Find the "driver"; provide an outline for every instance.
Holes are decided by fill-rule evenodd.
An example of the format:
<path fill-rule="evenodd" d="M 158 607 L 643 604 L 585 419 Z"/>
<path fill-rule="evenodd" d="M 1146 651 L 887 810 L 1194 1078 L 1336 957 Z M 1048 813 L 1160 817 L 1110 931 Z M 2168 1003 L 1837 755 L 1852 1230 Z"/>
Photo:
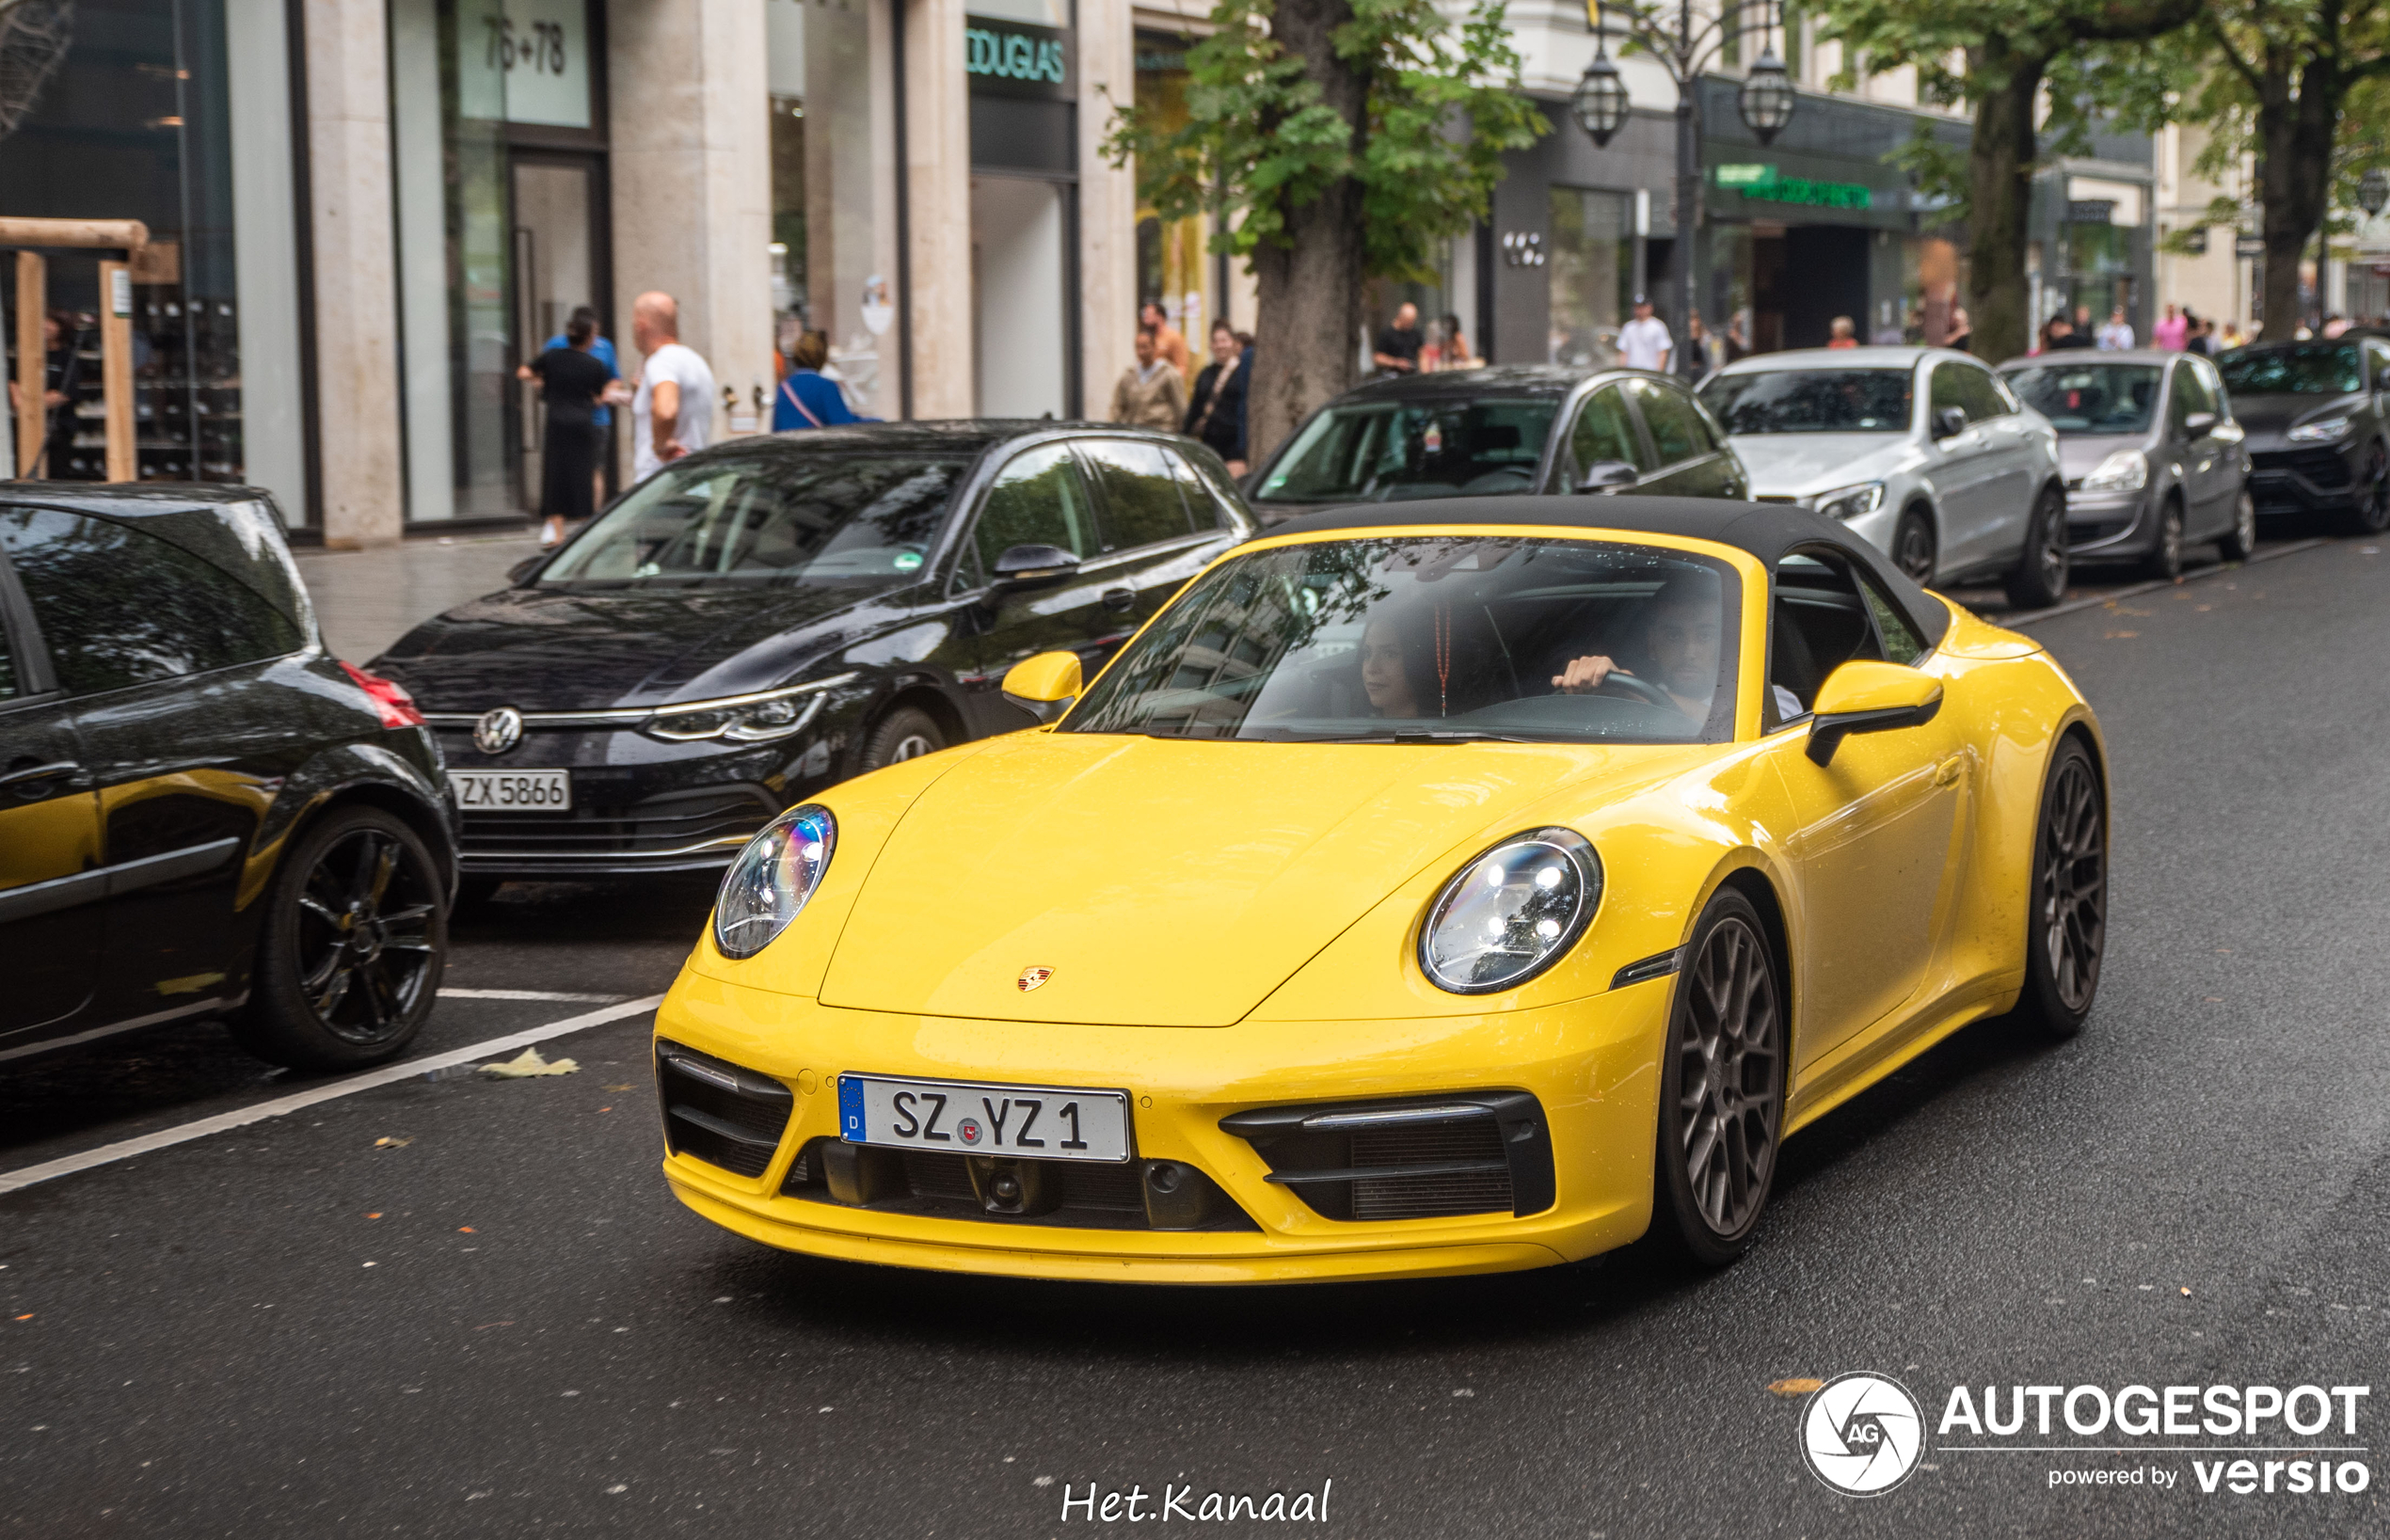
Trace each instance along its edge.
<path fill-rule="evenodd" d="M 1707 722 L 1718 677 L 1722 631 L 1721 595 L 1716 577 L 1705 571 L 1680 572 L 1664 582 L 1648 605 L 1641 639 L 1650 672 L 1640 676 L 1604 654 L 1573 658 L 1551 681 L 1556 692 L 1571 694 L 1588 693 L 1599 690 L 1612 675 L 1645 678 L 1660 687 L 1675 708 L 1697 725 Z"/>

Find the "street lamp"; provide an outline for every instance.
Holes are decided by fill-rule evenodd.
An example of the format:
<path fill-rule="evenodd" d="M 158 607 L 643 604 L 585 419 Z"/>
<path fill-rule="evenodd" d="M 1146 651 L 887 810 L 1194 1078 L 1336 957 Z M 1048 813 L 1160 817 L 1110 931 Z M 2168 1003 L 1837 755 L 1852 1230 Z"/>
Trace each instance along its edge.
<path fill-rule="evenodd" d="M 2390 205 L 2390 175 L 2378 166 L 2363 173 L 2358 191 L 2358 202 L 2368 216 L 2378 215 L 2386 205 Z"/>
<path fill-rule="evenodd" d="M 1797 96 L 1785 66 L 1769 43 L 1777 24 L 1775 0 L 1721 0 L 1715 16 L 1697 16 L 1691 0 L 1678 0 L 1674 19 L 1665 16 L 1665 0 L 1626 0 L 1624 32 L 1633 45 L 1661 64 L 1678 88 L 1675 223 L 1670 286 L 1676 296 L 1676 325 L 1681 335 L 1686 327 L 1694 301 L 1693 242 L 1699 220 L 1701 174 L 1696 89 L 1699 78 L 1731 44 L 1756 32 L 1764 45 L 1737 93 L 1738 115 L 1762 146 L 1768 145 L 1791 123 Z M 1588 25 L 1597 37 L 1597 54 L 1571 97 L 1571 115 L 1597 146 L 1604 147 L 1626 121 L 1629 104 L 1625 85 L 1606 50 L 1607 30 L 1599 0 L 1585 0 Z"/>

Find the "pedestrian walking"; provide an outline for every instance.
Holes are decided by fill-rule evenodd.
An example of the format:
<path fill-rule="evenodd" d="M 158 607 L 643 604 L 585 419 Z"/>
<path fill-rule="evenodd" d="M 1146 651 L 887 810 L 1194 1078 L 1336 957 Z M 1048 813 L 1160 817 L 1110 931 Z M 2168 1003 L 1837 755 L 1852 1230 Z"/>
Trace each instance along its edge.
<path fill-rule="evenodd" d="M 2071 322 L 2063 314 L 2052 317 L 2046 328 L 2049 338 L 2046 351 L 2091 349 L 2095 345 L 2093 338 Z M 2078 311 L 2086 319 L 2088 311 Z"/>
<path fill-rule="evenodd" d="M 1618 329 L 1617 346 L 1621 362 L 1628 368 L 1665 373 L 1673 348 L 1673 340 L 1665 322 L 1658 319 L 1647 295 L 1636 294 L 1633 301 L 1631 320 Z"/>
<path fill-rule="evenodd" d="M 1848 315 L 1839 315 L 1832 318 L 1829 325 L 1829 337 L 1825 346 L 1829 349 L 1851 349 L 1858 346 L 1854 320 Z"/>
<path fill-rule="evenodd" d="M 1159 356 L 1156 329 L 1149 325 L 1139 328 L 1135 341 L 1136 365 L 1124 371 L 1113 392 L 1111 421 L 1118 423 L 1154 428 L 1164 432 L 1176 432 L 1187 418 L 1187 396 L 1181 373 Z"/>
<path fill-rule="evenodd" d="M 1140 307 L 1140 325 L 1153 328 L 1155 336 L 1156 355 L 1177 372 L 1183 382 L 1187 380 L 1191 362 L 1191 353 L 1184 334 L 1171 325 L 1163 306 L 1157 301 L 1149 299 Z"/>
<path fill-rule="evenodd" d="M 2153 325 L 2151 339 L 2153 345 L 2162 351 L 2186 351 L 2190 331 L 2190 321 L 2174 301 L 2165 302 L 2160 319 Z"/>
<path fill-rule="evenodd" d="M 1707 330 L 1699 310 L 1688 311 L 1686 336 L 1680 373 L 1689 382 L 1697 382 L 1723 361 L 1718 350 L 1717 340 Z"/>
<path fill-rule="evenodd" d="M 706 359 L 677 340 L 677 303 L 666 293 L 651 292 L 641 294 L 633 304 L 633 344 L 644 357 L 632 405 L 634 435 L 634 478 L 642 481 L 671 461 L 707 446 L 710 442 L 716 384 Z"/>
<path fill-rule="evenodd" d="M 1372 360 L 1379 370 L 1395 375 L 1418 373 L 1424 340 L 1420 331 L 1417 307 L 1405 301 L 1397 309 L 1390 325 L 1379 332 L 1372 353 Z"/>
<path fill-rule="evenodd" d="M 1749 356 L 1752 350 L 1745 336 L 1742 315 L 1738 312 L 1729 316 L 1723 339 L 1725 358 L 1729 364 Z"/>
<path fill-rule="evenodd" d="M 40 405 L 43 426 L 32 475 L 38 478 L 67 479 L 74 430 L 71 403 L 80 381 L 80 350 L 76 345 L 76 325 L 71 312 L 54 310 L 43 316 L 44 385 Z M 19 383 L 12 373 L 8 383 L 8 398 L 12 420 L 22 408 Z M 18 468 L 14 464 L 0 468 L 0 476 L 15 476 Z"/>
<path fill-rule="evenodd" d="M 2104 351 L 2129 351 L 2135 346 L 2135 337 L 2133 329 L 2127 321 L 2124 308 L 2120 306 L 2113 309 L 2108 321 L 2099 327 L 2096 336 L 2097 349 Z"/>
<path fill-rule="evenodd" d="M 1942 346 L 1964 352 L 1971 350 L 1972 331 L 1971 319 L 1963 306 L 1953 303 L 1951 309 L 1947 333 Z"/>
<path fill-rule="evenodd" d="M 1232 475 L 1243 475 L 1246 458 L 1246 399 L 1249 381 L 1245 354 L 1235 332 L 1224 321 L 1216 322 L 1209 337 L 1214 361 L 1198 375 L 1181 432 L 1211 447 L 1227 464 Z"/>
<path fill-rule="evenodd" d="M 621 378 L 616 350 L 598 325 L 597 312 L 592 306 L 576 307 L 568 320 L 566 331 L 556 334 L 542 344 L 542 352 L 569 345 L 568 335 L 571 325 L 586 317 L 593 328 L 593 341 L 588 351 L 604 365 L 608 372 L 610 389 L 600 394 L 595 412 L 594 423 L 599 437 L 598 462 L 593 472 L 593 502 L 601 505 L 605 500 L 603 485 L 606 444 L 612 429 L 611 403 L 617 393 L 610 386 Z"/>
<path fill-rule="evenodd" d="M 1441 319 L 1443 331 L 1442 352 L 1439 368 L 1445 370 L 1474 368 L 1482 366 L 1482 360 L 1474 354 L 1464 334 L 1461 320 L 1458 315 L 1448 313 Z"/>
<path fill-rule="evenodd" d="M 804 331 L 789 351 L 790 369 L 775 394 L 772 429 L 776 433 L 850 424 L 866 421 L 852 410 L 836 382 L 821 373 L 829 356 L 828 339 L 822 331 Z"/>
<path fill-rule="evenodd" d="M 562 540 L 567 521 L 584 522 L 596 513 L 598 458 L 604 436 L 595 423 L 601 397 L 615 374 L 595 355 L 596 317 L 593 310 L 577 310 L 561 339 L 518 371 L 519 377 L 537 380 L 545 405 L 546 429 L 542 449 L 542 548 L 552 548 Z"/>

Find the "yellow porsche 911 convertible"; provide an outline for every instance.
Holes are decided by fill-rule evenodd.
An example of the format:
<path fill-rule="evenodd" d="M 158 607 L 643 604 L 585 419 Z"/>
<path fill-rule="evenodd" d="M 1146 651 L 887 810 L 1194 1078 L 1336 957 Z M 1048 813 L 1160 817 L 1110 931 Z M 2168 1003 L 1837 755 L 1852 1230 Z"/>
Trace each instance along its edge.
<path fill-rule="evenodd" d="M 1047 724 L 892 765 L 789 811 L 753 840 L 725 877 L 711 923 L 659 1013 L 655 1050 L 671 1187 L 697 1214 L 771 1246 L 854 1261 L 1038 1278 L 1188 1282 L 1412 1277 L 1530 1267 L 1586 1257 L 1656 1230 L 1707 1263 L 1732 1260 L 1754 1237 L 1784 1139 L 1972 1020 L 2007 1011 L 2037 1031 L 2073 1033 L 2093 1005 L 2104 946 L 2109 782 L 2098 724 L 2064 672 L 2038 646 L 1919 589 L 1861 539 L 1808 509 L 1694 500 L 1545 497 L 1381 505 L 1300 517 L 1205 568 L 1082 687 L 1075 654 L 1031 657 L 1003 685 Z M 1064 608 L 1077 574 L 1044 574 Z"/>

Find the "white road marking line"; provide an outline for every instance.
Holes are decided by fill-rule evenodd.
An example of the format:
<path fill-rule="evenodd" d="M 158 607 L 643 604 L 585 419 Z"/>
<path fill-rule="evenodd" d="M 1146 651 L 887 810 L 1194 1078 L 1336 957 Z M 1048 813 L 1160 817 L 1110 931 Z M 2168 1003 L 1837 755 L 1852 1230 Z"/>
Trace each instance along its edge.
<path fill-rule="evenodd" d="M 655 993 L 454 1050 L 391 1064 L 321 1087 L 0 1175 L 0 1195 L 263 1120 L 452 1066 L 477 1060 L 653 1010 L 662 1002 L 663 995 Z"/>
<path fill-rule="evenodd" d="M 2158 579 L 2060 604 L 2044 611 L 1995 620 L 1992 624 L 2013 630 L 2122 599 L 2176 586 L 2176 579 Z M 2243 563 L 2224 563 L 2185 571 L 2179 581 L 2187 583 L 2221 576 L 2243 567 L 2334 543 L 2331 537 L 2313 537 L 2259 550 Z"/>
<path fill-rule="evenodd" d="M 443 988 L 438 992 L 441 998 L 531 1002 L 611 1004 L 627 998 L 623 994 L 498 989 Z"/>

